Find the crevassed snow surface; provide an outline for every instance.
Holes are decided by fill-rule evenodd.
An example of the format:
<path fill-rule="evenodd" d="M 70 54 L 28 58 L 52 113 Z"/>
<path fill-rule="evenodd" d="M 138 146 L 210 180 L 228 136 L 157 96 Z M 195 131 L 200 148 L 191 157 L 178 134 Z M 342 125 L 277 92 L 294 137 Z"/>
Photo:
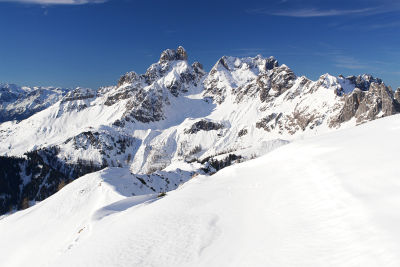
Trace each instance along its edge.
<path fill-rule="evenodd" d="M 397 155 L 400 150 L 400 116 L 392 116 L 356 127 L 296 142 L 280 148 L 260 158 L 226 168 L 211 177 L 197 176 L 163 198 L 152 195 L 131 196 L 131 182 L 117 169 L 111 169 L 87 175 L 66 186 L 59 192 L 31 208 L 0 219 L 0 266 L 18 266 L 275 266 L 400 266 L 400 176 L 397 169 Z"/>

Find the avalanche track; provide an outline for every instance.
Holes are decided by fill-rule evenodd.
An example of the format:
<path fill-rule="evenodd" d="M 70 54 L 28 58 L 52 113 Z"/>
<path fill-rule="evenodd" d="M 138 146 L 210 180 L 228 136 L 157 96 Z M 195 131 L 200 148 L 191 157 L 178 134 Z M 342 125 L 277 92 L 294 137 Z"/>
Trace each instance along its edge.
<path fill-rule="evenodd" d="M 111 169 L 87 175 L 69 184 L 59 192 L 31 208 L 8 216 L 0 220 L 0 266 L 18 266 L 269 266 L 400 266 L 400 214 L 400 177 L 398 173 L 396 156 L 400 150 L 400 116 L 395 115 L 356 127 L 295 142 L 280 148 L 260 158 L 226 168 L 212 176 L 198 176 L 161 198 L 156 195 L 130 196 L 130 183 L 118 169 Z"/>

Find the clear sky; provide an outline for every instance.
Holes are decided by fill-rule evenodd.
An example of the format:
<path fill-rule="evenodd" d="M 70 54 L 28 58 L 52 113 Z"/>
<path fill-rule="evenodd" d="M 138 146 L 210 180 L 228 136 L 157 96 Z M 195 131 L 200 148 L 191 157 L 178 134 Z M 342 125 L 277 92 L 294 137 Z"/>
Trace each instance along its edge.
<path fill-rule="evenodd" d="M 82 86 L 95 88 L 104 85 L 114 85 L 122 73 L 132 70 L 142 74 L 152 62 L 156 62 L 164 49 L 183 45 L 188 53 L 190 61 L 199 60 L 208 71 L 222 55 L 240 56 L 272 55 L 293 69 L 297 75 L 305 75 L 313 80 L 325 73 L 350 75 L 368 73 L 379 77 L 394 88 L 400 87 L 400 1 L 396 0 L 272 0 L 186 1 L 168 0 L 104 0 L 0 0 L 0 81 L 25 85 L 50 85 L 67 87 Z"/>

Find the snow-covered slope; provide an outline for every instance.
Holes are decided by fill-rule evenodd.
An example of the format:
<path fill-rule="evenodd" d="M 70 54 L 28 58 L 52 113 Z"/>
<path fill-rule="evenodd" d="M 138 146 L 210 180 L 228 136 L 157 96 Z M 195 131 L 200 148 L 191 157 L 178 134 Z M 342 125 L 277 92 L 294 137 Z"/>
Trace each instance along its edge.
<path fill-rule="evenodd" d="M 21 266 L 247 266 L 400 266 L 400 233 L 399 229 L 400 187 L 396 156 L 400 148 L 400 116 L 396 115 L 354 127 L 294 142 L 262 157 L 226 168 L 212 176 L 197 176 L 176 190 L 170 192 L 164 197 L 139 192 L 130 174 L 119 168 L 113 168 L 87 175 L 66 186 L 59 192 L 33 207 L 3 218 L 0 222 L 1 265 L 10 267 Z"/>
<path fill-rule="evenodd" d="M 0 124 L 0 156 L 22 156 L 29 151 L 51 150 L 55 152 L 52 156 L 52 161 L 73 165 L 83 165 L 87 169 L 96 169 L 106 167 L 116 167 L 129 168 L 132 173 L 139 175 L 149 175 L 158 171 L 170 174 L 172 170 L 181 169 L 202 174 L 212 173 L 234 162 L 242 161 L 262 155 L 280 146 L 296 140 L 357 125 L 372 120 L 398 113 L 400 109 L 399 92 L 395 93 L 380 80 L 368 75 L 346 77 L 324 74 L 316 81 L 297 76 L 286 64 L 279 65 L 275 58 L 258 56 L 251 58 L 222 57 L 207 74 L 199 62 L 189 63 L 187 53 L 181 46 L 175 50 L 167 49 L 161 55 L 159 61 L 151 65 L 144 74 L 129 72 L 122 76 L 116 86 L 104 87 L 97 90 L 78 88 L 67 93 L 62 99 L 46 109 L 20 122 L 7 122 Z M 55 182 L 44 179 L 36 188 L 37 192 L 28 196 L 22 188 L 18 194 L 19 203 L 26 197 L 32 200 L 39 200 L 39 192 Z M 6 200 L 3 209 L 20 204 Z M 0 207 L 3 199 L 8 199 L 7 193 L 0 196 Z M 13 183 L 19 186 L 21 178 Z M 48 195 L 55 192 L 47 192 L 43 195 Z"/>

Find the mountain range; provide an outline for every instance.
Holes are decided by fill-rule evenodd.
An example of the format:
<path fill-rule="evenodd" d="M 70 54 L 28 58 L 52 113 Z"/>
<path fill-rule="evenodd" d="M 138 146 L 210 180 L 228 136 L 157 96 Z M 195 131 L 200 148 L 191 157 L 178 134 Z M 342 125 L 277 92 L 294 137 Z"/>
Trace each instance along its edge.
<path fill-rule="evenodd" d="M 210 175 L 227 166 L 258 157 L 293 141 L 355 126 L 400 112 L 400 88 L 394 91 L 381 80 L 366 74 L 346 77 L 324 74 L 315 82 L 303 76 L 299 77 L 288 66 L 281 64 L 273 57 L 265 58 L 261 56 L 240 58 L 225 56 L 219 59 L 208 73 L 199 62 L 189 63 L 187 53 L 183 47 L 163 51 L 158 62 L 151 65 L 143 75 L 131 71 L 121 76 L 115 86 L 102 87 L 96 90 L 87 88 L 68 89 L 48 87 L 22 87 L 6 84 L 0 85 L 0 165 L 4 166 L 0 174 L 0 214 L 25 208 L 47 198 L 72 181 L 86 174 L 96 172 L 106 168 L 118 168 L 123 178 L 130 182 L 126 193 L 132 196 L 163 193 L 175 189 L 197 175 Z"/>

